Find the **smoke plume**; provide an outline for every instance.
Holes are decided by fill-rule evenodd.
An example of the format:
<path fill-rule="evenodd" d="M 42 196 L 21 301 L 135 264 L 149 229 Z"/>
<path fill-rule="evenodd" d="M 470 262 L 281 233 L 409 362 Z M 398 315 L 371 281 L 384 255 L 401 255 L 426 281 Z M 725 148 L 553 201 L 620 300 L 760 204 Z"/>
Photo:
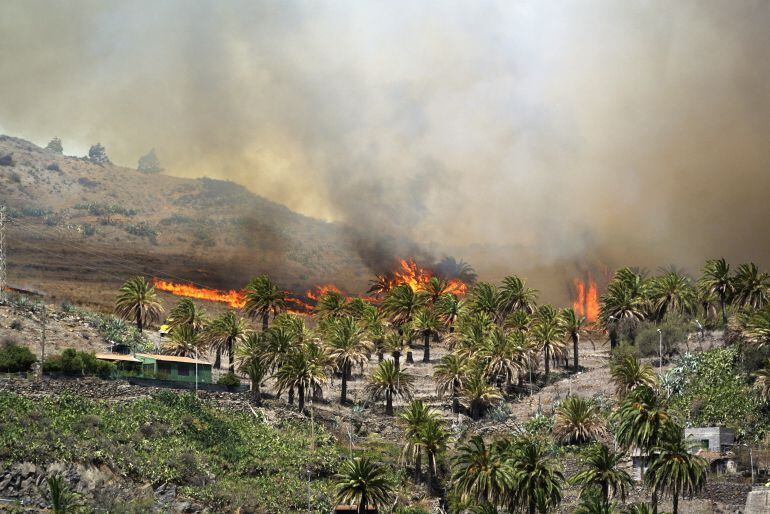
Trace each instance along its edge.
<path fill-rule="evenodd" d="M 153 147 L 169 174 L 230 179 L 304 214 L 344 222 L 363 234 L 361 254 L 376 265 L 389 237 L 405 237 L 438 254 L 451 249 L 485 270 L 522 268 L 597 259 L 611 266 L 621 263 L 648 266 L 676 263 L 691 268 L 714 256 L 770 263 L 770 2 L 682 1 L 467 2 L 137 1 L 132 2 L 11 0 L 0 3 L 0 130 L 41 143 L 60 135 L 67 153 L 83 154 L 91 143 L 102 142 L 114 162 L 132 166 Z"/>

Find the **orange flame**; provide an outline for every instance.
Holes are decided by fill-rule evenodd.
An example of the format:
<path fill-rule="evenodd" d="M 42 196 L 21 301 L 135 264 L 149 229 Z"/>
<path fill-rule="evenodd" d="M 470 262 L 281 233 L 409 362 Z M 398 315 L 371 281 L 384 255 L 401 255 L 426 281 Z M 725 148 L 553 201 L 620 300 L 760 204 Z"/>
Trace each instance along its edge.
<path fill-rule="evenodd" d="M 306 293 L 307 298 L 314 301 L 318 301 L 319 297 L 330 291 L 338 293 L 343 294 L 335 285 L 331 284 L 316 286 L 315 290 L 308 290 Z"/>
<path fill-rule="evenodd" d="M 599 313 L 599 308 L 597 286 L 591 274 L 589 272 L 587 284 L 582 279 L 577 277 L 572 280 L 576 291 L 576 297 L 572 305 L 576 314 L 580 316 L 585 316 L 589 322 L 594 322 L 598 319 Z"/>
<path fill-rule="evenodd" d="M 425 290 L 433 274 L 429 271 L 419 267 L 412 259 L 400 261 L 401 269 L 394 272 L 394 276 L 393 285 L 407 285 L 414 291 Z M 450 279 L 447 283 L 446 292 L 450 292 L 457 295 L 464 294 L 467 289 L 467 285 L 459 279 Z"/>
<path fill-rule="evenodd" d="M 243 293 L 235 290 L 223 291 L 198 287 L 191 284 L 180 284 L 162 280 L 157 278 L 153 278 L 152 282 L 155 288 L 168 292 L 174 295 L 211 301 L 225 303 L 234 308 L 242 308 L 245 304 L 245 299 Z"/>

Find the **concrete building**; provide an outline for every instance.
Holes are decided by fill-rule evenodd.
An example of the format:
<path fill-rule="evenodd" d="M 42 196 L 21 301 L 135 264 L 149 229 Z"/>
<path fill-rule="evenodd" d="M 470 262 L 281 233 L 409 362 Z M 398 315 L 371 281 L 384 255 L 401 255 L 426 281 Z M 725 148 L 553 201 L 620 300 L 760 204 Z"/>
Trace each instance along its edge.
<path fill-rule="evenodd" d="M 722 427 L 694 427 L 692 428 L 685 428 L 684 433 L 685 439 L 692 443 L 698 448 L 712 452 L 724 453 L 731 450 L 735 443 L 735 433 L 733 429 Z"/>

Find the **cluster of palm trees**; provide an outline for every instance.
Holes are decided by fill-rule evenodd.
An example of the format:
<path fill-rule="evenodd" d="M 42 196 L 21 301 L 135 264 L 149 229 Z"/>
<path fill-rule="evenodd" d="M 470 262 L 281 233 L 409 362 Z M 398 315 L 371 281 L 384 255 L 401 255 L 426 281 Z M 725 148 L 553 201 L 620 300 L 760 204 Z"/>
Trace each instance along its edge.
<path fill-rule="evenodd" d="M 457 444 L 450 459 L 446 484 L 446 497 L 452 512 L 490 513 L 519 512 L 531 514 L 552 512 L 558 509 L 565 485 L 573 485 L 580 489 L 580 504 L 574 512 L 608 514 L 657 512 L 658 498 L 668 496 L 672 501 L 674 514 L 678 514 L 680 498 L 694 495 L 705 485 L 707 464 L 704 459 L 692 453 L 683 435 L 683 428 L 667 410 L 667 397 L 661 390 L 652 368 L 629 356 L 613 364 L 612 375 L 618 395 L 616 409 L 605 414 L 593 400 L 571 395 L 565 398 L 555 411 L 553 430 L 549 432 L 521 429 L 510 436 L 485 439 L 477 434 Z M 443 428 L 440 415 L 419 400 L 414 400 L 403 409 L 399 416 L 404 428 L 405 442 L 401 459 L 414 466 L 414 481 L 422 482 L 422 457 L 426 457 L 427 483 L 430 491 L 435 489 L 437 472 L 441 467 L 450 434 Z M 391 498 L 394 486 L 385 477 L 384 467 L 364 457 L 357 457 L 344 464 L 338 476 L 339 499 L 357 504 L 361 513 L 370 504 L 385 505 Z M 652 504 L 624 504 L 633 480 L 622 464 L 632 450 L 643 458 L 642 481 L 651 492 Z M 579 469 L 569 478 L 565 477 L 559 463 L 560 445 L 577 446 L 581 456 Z"/>
<path fill-rule="evenodd" d="M 630 324 L 632 340 L 634 324 L 641 320 L 662 321 L 667 315 L 690 316 L 701 315 L 706 319 L 714 319 L 721 313 L 722 324 L 727 324 L 729 310 L 740 312 L 760 311 L 770 306 L 770 274 L 763 272 L 753 263 L 741 264 L 734 273 L 724 258 L 706 261 L 699 280 L 695 281 L 685 274 L 676 270 L 667 270 L 656 276 L 648 277 L 645 271 L 628 268 L 622 268 L 615 273 L 600 301 L 600 319 L 609 332 L 613 348 L 617 343 L 617 324 L 623 322 Z"/>

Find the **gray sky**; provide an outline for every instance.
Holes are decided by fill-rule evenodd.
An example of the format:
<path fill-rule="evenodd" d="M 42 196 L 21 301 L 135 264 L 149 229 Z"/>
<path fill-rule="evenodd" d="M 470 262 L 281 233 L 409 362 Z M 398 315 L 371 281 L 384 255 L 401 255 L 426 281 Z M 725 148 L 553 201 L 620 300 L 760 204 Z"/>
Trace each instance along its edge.
<path fill-rule="evenodd" d="M 0 7 L 0 130 L 44 144 L 54 135 L 63 138 L 65 153 L 83 155 L 91 143 L 101 141 L 115 162 L 135 167 L 138 157 L 153 146 L 171 175 L 228 178 L 304 214 L 346 222 L 374 233 L 393 233 L 453 247 L 480 244 L 523 246 L 528 258 L 544 262 L 598 257 L 607 262 L 650 265 L 674 263 L 692 266 L 714 256 L 769 263 L 770 242 L 770 2 L 762 1 L 435 1 L 260 2 L 248 1 L 59 1 L 5 0 Z M 517 258 L 502 251 L 495 257 L 503 264 Z"/>

